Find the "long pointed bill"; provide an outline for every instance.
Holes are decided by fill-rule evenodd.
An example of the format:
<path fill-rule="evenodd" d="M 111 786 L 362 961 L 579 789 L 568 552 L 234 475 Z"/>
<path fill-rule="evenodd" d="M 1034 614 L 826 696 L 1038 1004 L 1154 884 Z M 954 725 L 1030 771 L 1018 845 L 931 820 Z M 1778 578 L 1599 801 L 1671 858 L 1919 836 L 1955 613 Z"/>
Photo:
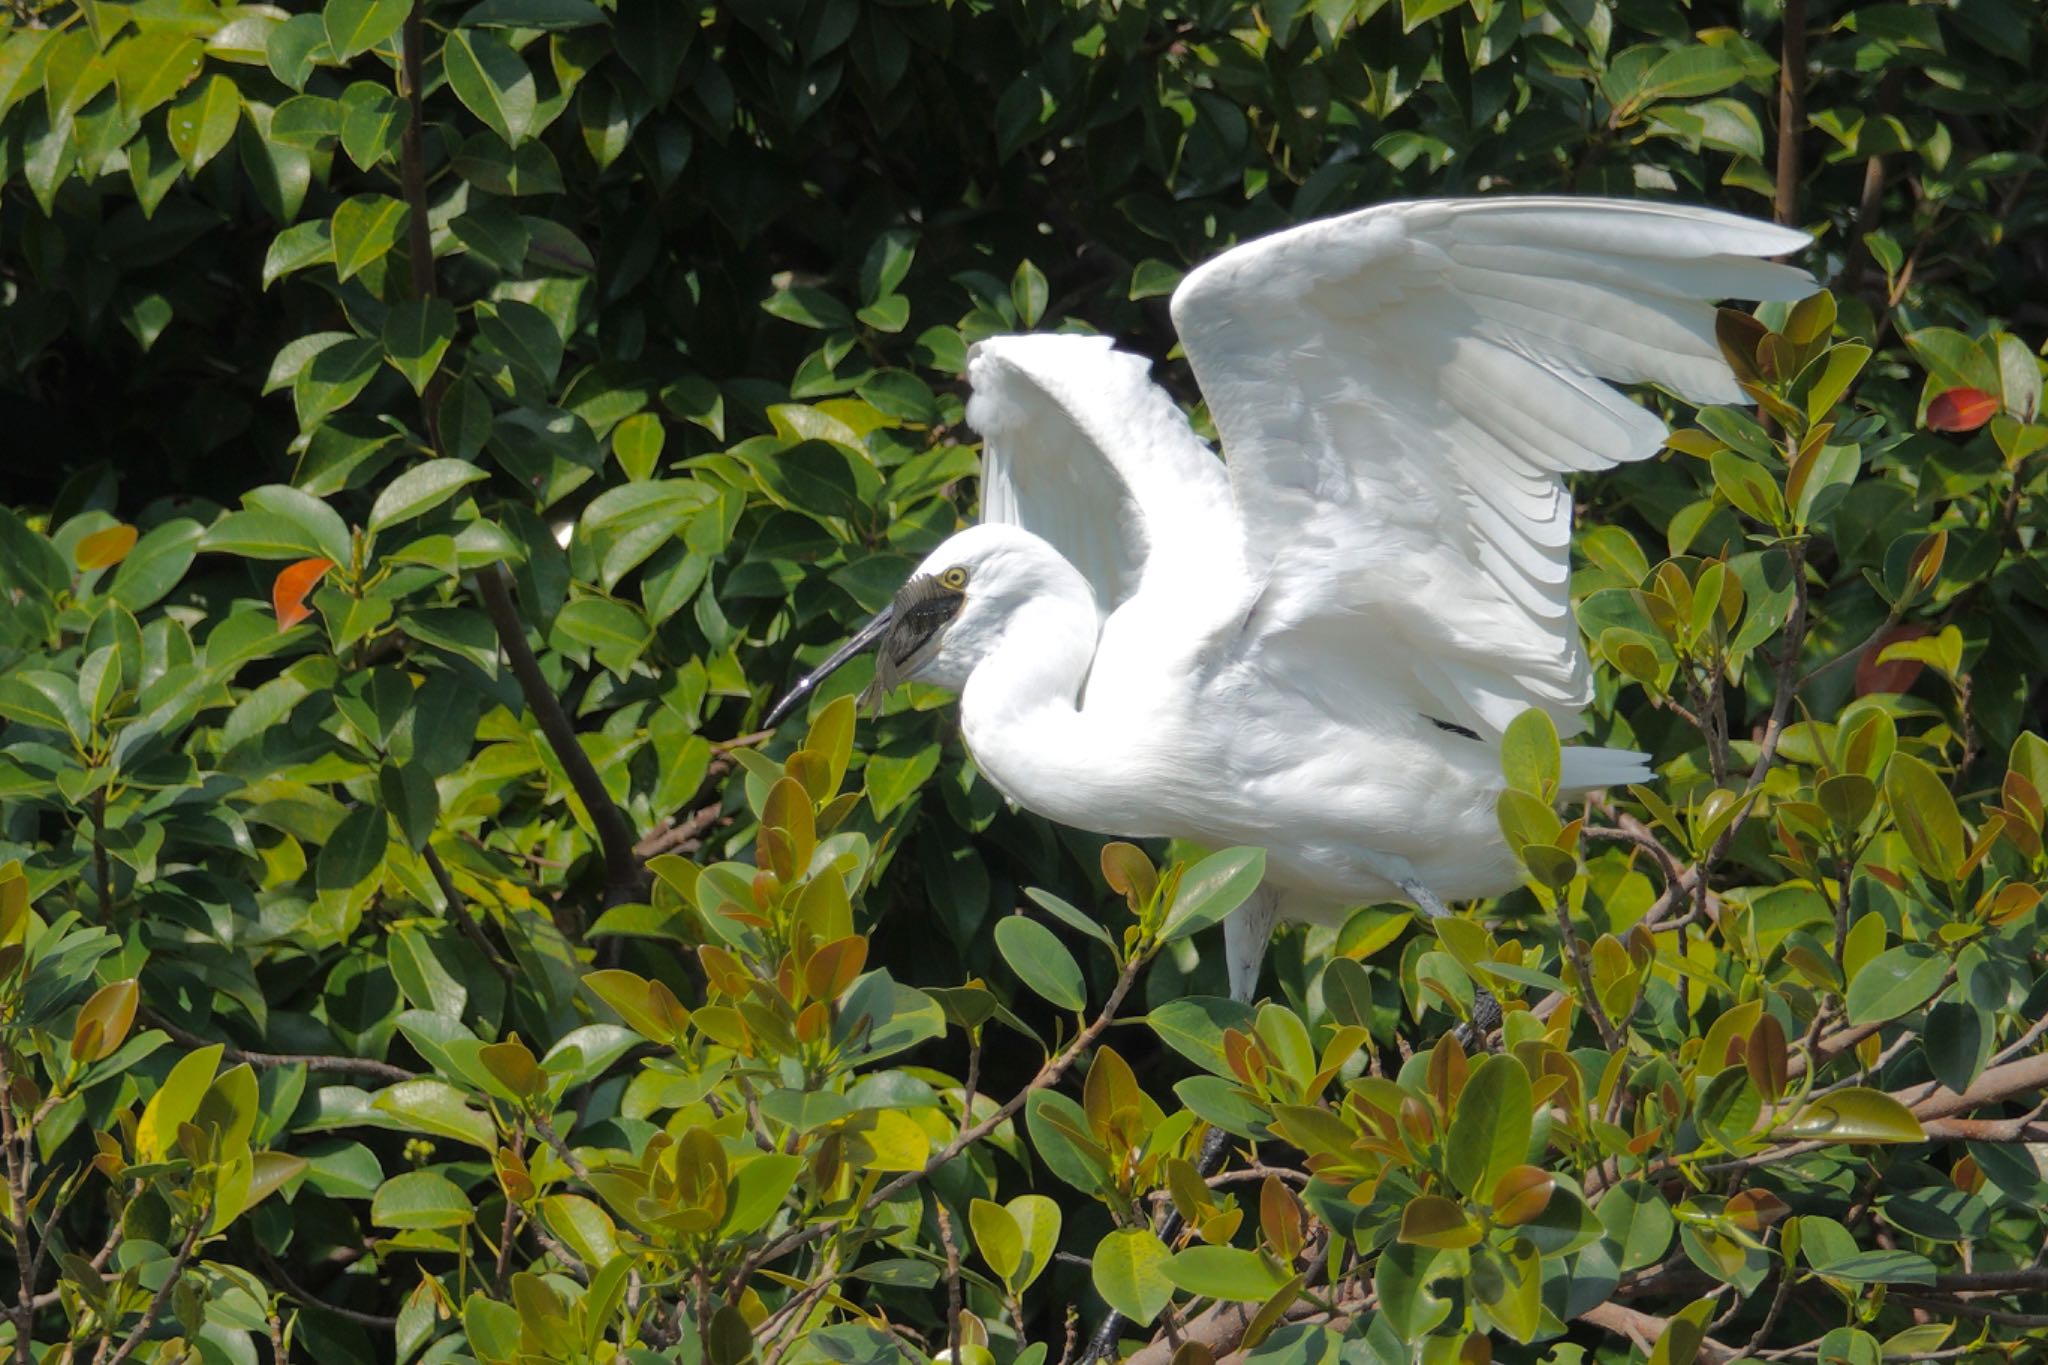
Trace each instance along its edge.
<path fill-rule="evenodd" d="M 860 702 L 877 706 L 894 687 L 916 675 L 937 650 L 945 630 L 962 609 L 965 599 L 962 589 L 944 587 L 935 577 L 923 575 L 910 579 L 897 593 L 894 600 L 819 666 L 800 679 L 766 716 L 762 727 L 772 729 L 833 672 L 872 644 L 877 646 L 876 672 Z"/>
<path fill-rule="evenodd" d="M 887 632 L 895 616 L 897 606 L 893 603 L 884 608 L 843 645 L 817 667 L 798 680 L 787 694 L 776 703 L 763 721 L 763 729 L 773 729 L 795 709 L 797 705 L 831 674 L 851 659 L 871 646 Z"/>

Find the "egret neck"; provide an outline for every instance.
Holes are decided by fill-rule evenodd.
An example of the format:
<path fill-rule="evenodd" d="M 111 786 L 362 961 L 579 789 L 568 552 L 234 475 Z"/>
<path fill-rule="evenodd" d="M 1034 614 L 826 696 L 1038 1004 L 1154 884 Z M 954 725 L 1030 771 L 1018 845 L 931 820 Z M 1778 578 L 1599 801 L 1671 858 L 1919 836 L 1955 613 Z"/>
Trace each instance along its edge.
<path fill-rule="evenodd" d="M 1080 704 L 1098 642 L 1099 618 L 1092 594 L 1078 572 L 1049 553 L 1058 570 L 1044 574 L 1035 589 L 1000 620 L 985 653 L 974 664 L 960 691 L 963 734 L 978 767 L 1009 801 L 1060 823 L 1084 829 L 1099 829 L 1110 809 L 1104 802 L 1129 796 L 1117 781 L 1118 766 L 1099 725 L 1093 724 Z"/>

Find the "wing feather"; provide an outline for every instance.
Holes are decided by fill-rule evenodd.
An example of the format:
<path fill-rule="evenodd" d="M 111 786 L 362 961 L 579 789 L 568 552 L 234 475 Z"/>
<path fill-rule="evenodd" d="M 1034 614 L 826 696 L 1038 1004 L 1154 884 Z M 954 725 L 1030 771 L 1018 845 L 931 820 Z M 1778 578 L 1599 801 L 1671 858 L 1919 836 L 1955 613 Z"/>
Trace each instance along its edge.
<path fill-rule="evenodd" d="M 1021 526 L 1048 541 L 1089 580 L 1105 617 L 1149 580 L 1176 573 L 1240 535 L 1227 477 L 1213 452 L 1196 434 L 1170 396 L 1151 379 L 1147 360 L 1116 349 L 1107 337 L 1055 333 L 997 337 L 978 342 L 970 354 L 967 421 L 983 437 L 982 520 Z"/>
<path fill-rule="evenodd" d="M 1645 458 L 1663 446 L 1663 421 L 1612 385 L 1651 382 L 1698 402 L 1736 401 L 1741 394 L 1714 340 L 1712 303 L 1719 298 L 1795 299 L 1813 288 L 1805 271 L 1763 259 L 1806 246 L 1804 233 L 1704 209 L 1624 201 L 1505 198 L 1394 204 L 1299 227 L 1238 247 L 1190 274 L 1173 297 L 1173 317 L 1224 444 L 1248 561 L 1263 590 L 1247 630 L 1243 654 L 1272 683 L 1312 694 L 1330 709 L 1403 706 L 1497 735 L 1520 710 L 1538 705 L 1570 733 L 1590 692 L 1590 671 L 1569 614 L 1571 501 L 1561 476 Z"/>

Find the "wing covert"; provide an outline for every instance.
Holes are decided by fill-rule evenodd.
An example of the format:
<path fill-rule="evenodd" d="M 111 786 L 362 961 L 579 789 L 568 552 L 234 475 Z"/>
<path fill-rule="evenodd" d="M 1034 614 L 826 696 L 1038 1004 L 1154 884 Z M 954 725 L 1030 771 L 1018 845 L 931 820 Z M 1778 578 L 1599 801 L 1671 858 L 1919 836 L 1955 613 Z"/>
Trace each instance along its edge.
<path fill-rule="evenodd" d="M 1396 703 L 1494 735 L 1528 705 L 1545 708 L 1568 734 L 1590 696 L 1590 673 L 1569 613 L 1571 502 L 1561 476 L 1648 457 L 1663 446 L 1665 424 L 1610 383 L 1656 383 L 1694 402 L 1738 402 L 1742 396 L 1713 338 L 1713 300 L 1798 298 L 1814 288 L 1806 272 L 1762 259 L 1808 245 L 1806 234 L 1714 211 L 1625 201 L 1506 198 L 1393 204 L 1287 230 L 1233 249 L 1189 275 L 1172 299 L 1175 322 L 1223 443 L 1251 570 L 1265 584 L 1245 647 L 1271 678 L 1316 693 L 1331 709 Z"/>

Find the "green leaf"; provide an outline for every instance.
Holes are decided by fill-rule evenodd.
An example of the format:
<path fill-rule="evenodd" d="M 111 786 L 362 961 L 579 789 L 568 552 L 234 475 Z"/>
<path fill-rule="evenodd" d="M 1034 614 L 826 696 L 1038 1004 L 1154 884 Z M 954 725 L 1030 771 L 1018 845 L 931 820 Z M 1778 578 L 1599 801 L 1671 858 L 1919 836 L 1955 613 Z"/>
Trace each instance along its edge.
<path fill-rule="evenodd" d="M 1885 770 L 1884 787 L 1900 832 L 1916 864 L 1927 875 L 1945 882 L 1953 881 L 1964 857 L 1965 839 L 1959 812 L 1946 784 L 1929 764 L 1901 751 L 1893 755 Z"/>
<path fill-rule="evenodd" d="M 350 889 L 376 873 L 383 864 L 387 840 L 386 817 L 382 807 L 367 802 L 351 812 L 321 848 L 316 865 L 315 884 L 322 891 Z"/>
<path fill-rule="evenodd" d="M 332 263 L 334 257 L 331 222 L 327 218 L 296 224 L 279 233 L 269 245 L 262 267 L 262 284 L 265 289 L 281 277 L 318 264 Z"/>
<path fill-rule="evenodd" d="M 1150 1011 L 1146 1022 L 1160 1039 L 1180 1054 L 1215 1075 L 1227 1077 L 1232 1074 L 1223 1051 L 1224 1030 L 1230 1027 L 1249 1035 L 1255 1028 L 1256 1014 L 1250 1005 L 1223 997 L 1192 996 L 1166 1002 Z"/>
<path fill-rule="evenodd" d="M 1161 1273 L 1175 1286 L 1199 1295 L 1234 1302 L 1264 1302 L 1289 1278 L 1259 1254 L 1231 1247 L 1195 1245 L 1172 1255 L 1161 1268 Z"/>
<path fill-rule="evenodd" d="M 1517 1059 L 1504 1055 L 1489 1055 L 1477 1064 L 1457 1100 L 1447 1136 L 1446 1163 L 1451 1182 L 1469 1198 L 1484 1199 L 1507 1170 L 1522 1163 L 1531 1138 L 1533 1114 L 1532 1090 L 1527 1071 Z"/>
<path fill-rule="evenodd" d="M 176 1064 L 145 1107 L 136 1129 L 135 1146 L 137 1160 L 146 1163 L 161 1161 L 175 1150 L 180 1127 L 189 1122 L 198 1111 L 215 1076 L 224 1050 L 221 1044 L 201 1048 L 187 1055 Z"/>
<path fill-rule="evenodd" d="M 166 118 L 166 129 L 170 141 L 189 173 L 195 174 L 225 148 L 234 133 L 241 108 L 240 90 L 229 77 L 215 74 L 186 88 L 173 105 Z"/>
<path fill-rule="evenodd" d="M 486 471 L 464 460 L 441 458 L 428 460 L 410 468 L 386 485 L 371 508 L 367 529 L 376 532 L 395 523 L 419 516 L 443 504 L 462 489 L 487 477 Z"/>
<path fill-rule="evenodd" d="M 374 82 L 358 81 L 349 85 L 341 94 L 339 136 L 344 150 L 360 169 L 367 170 L 397 154 L 403 123 L 404 108 L 389 90 Z"/>
<path fill-rule="evenodd" d="M 1029 988 L 1058 1007 L 1077 1012 L 1086 1007 L 1082 971 L 1072 955 L 1050 929 L 1020 914 L 1002 917 L 995 926 L 995 940 L 1004 959 Z"/>
<path fill-rule="evenodd" d="M 1005 1207 L 1021 1233 L 1024 1256 L 1019 1272 L 1013 1276 L 1006 1276 L 1015 1292 L 1020 1293 L 1038 1278 L 1052 1263 L 1063 1221 L 1059 1204 L 1044 1195 L 1025 1194 L 1011 1199 Z"/>
<path fill-rule="evenodd" d="M 386 316 L 382 338 L 387 360 L 407 379 L 416 394 L 423 394 L 455 335 L 456 318 L 453 306 L 443 299 L 436 297 L 404 301 L 394 306 Z M 372 529 L 377 525 L 373 516 Z"/>
<path fill-rule="evenodd" d="M 1438 1296 L 1430 1286 L 1439 1279 L 1438 1262 L 1444 1254 L 1430 1247 L 1400 1242 L 1387 1246 L 1378 1258 L 1372 1281 L 1383 1318 L 1403 1342 L 1414 1342 L 1429 1333 L 1451 1313 L 1451 1301 Z"/>
<path fill-rule="evenodd" d="M 535 79 L 522 56 L 493 30 L 459 29 L 448 37 L 443 57 L 449 82 L 461 102 L 507 144 L 515 148 L 533 134 L 538 102 Z"/>
<path fill-rule="evenodd" d="M 1663 1258 L 1676 1227 L 1676 1222 L 1668 1203 L 1658 1191 L 1641 1181 L 1629 1181 L 1603 1196 L 1596 1207 L 1596 1213 L 1608 1241 L 1614 1243 L 1616 1268 L 1624 1272 L 1655 1264 Z"/>
<path fill-rule="evenodd" d="M 1935 1283 L 1936 1265 L 1925 1256 L 1902 1249 L 1872 1249 L 1816 1267 L 1822 1276 L 1865 1283 L 1897 1283 L 1930 1286 Z"/>
<path fill-rule="evenodd" d="M 984 1199 L 975 1199 L 970 1203 L 969 1220 L 976 1249 L 998 1277 L 1006 1283 L 1011 1281 L 1023 1264 L 1024 1248 L 1022 1232 L 1007 1208 Z"/>
<path fill-rule="evenodd" d="M 468 1107 L 463 1092 L 443 1081 L 424 1078 L 394 1084 L 379 1092 L 371 1103 L 373 1108 L 425 1133 L 458 1141 L 490 1151 L 496 1150 L 497 1127 L 488 1116 Z"/>
<path fill-rule="evenodd" d="M 1510 787 L 1549 803 L 1556 799 L 1561 779 L 1561 748 L 1555 724 L 1546 712 L 1532 707 L 1515 717 L 1502 736 L 1501 757 L 1503 773 Z"/>
<path fill-rule="evenodd" d="M 116 44 L 106 56 L 112 67 L 121 110 L 131 119 L 138 118 L 173 97 L 200 68 L 204 48 L 199 40 L 168 26 L 147 29 Z"/>
<path fill-rule="evenodd" d="M 637 482 L 651 479 L 656 471 L 665 442 L 665 431 L 659 416 L 651 412 L 640 412 L 623 419 L 612 431 L 611 442 L 614 455 L 627 477 Z"/>
<path fill-rule="evenodd" d="M 443 1229 L 467 1226 L 474 1221 L 474 1202 L 450 1179 L 436 1171 L 420 1170 L 395 1176 L 379 1187 L 372 1201 L 371 1218 L 375 1225 L 399 1229 Z"/>
<path fill-rule="evenodd" d="M 1644 102 L 1656 99 L 1693 99 L 1717 93 L 1743 80 L 1745 72 L 1741 57 L 1729 48 L 1704 44 L 1692 44 L 1667 53 L 1650 68 L 1638 98 Z"/>
<path fill-rule="evenodd" d="M 1201 860 L 1184 875 L 1160 927 L 1160 942 L 1167 943 L 1187 937 L 1221 921 L 1238 908 L 1257 890 L 1265 872 L 1265 853 L 1262 849 L 1239 848 L 1224 849 Z"/>
<path fill-rule="evenodd" d="M 1919 1121 L 1903 1104 L 1880 1091 L 1863 1087 L 1852 1087 L 1810 1099 L 1790 1121 L 1778 1127 L 1779 1134 L 1787 1137 L 1849 1143 L 1920 1142 L 1926 1139 Z"/>
<path fill-rule="evenodd" d="M 1025 329 L 1035 327 L 1042 316 L 1049 297 L 1049 287 L 1045 276 L 1032 262 L 1027 259 L 1020 262 L 1013 275 L 1010 287 L 1011 300 Z"/>
<path fill-rule="evenodd" d="M 730 1185 L 728 1211 L 721 1230 L 728 1236 L 747 1236 L 766 1226 L 779 1210 L 795 1186 L 804 1164 L 802 1158 L 791 1154 L 771 1153 L 752 1158 L 737 1168 Z"/>
<path fill-rule="evenodd" d="M 317 354 L 293 382 L 293 397 L 301 431 L 308 430 L 355 399 L 376 375 L 382 361 L 382 346 L 377 340 L 354 338 L 331 346 Z"/>
<path fill-rule="evenodd" d="M 182 517 L 165 522 L 145 533 L 120 564 L 107 590 L 108 596 L 133 612 L 138 612 L 162 599 L 180 582 L 196 556 L 206 529 L 191 519 Z"/>
<path fill-rule="evenodd" d="M 1949 966 L 1948 956 L 1925 944 L 1905 943 L 1886 950 L 1864 965 L 1850 980 L 1846 1003 L 1849 1022 L 1856 1025 L 1890 1020 L 1918 1008 L 1941 987 Z"/>
<path fill-rule="evenodd" d="M 1150 1229 L 1130 1228 L 1110 1232 L 1097 1244 L 1091 1259 L 1091 1278 L 1096 1289 L 1108 1306 L 1138 1326 L 1148 1326 L 1171 1300 L 1175 1284 L 1166 1276 L 1164 1268 L 1172 1253 Z"/>
<path fill-rule="evenodd" d="M 408 211 L 403 202 L 389 196 L 374 194 L 360 194 L 343 201 L 332 216 L 332 237 L 334 258 L 338 279 L 345 280 L 370 266 L 389 252 L 405 225 Z"/>
<path fill-rule="evenodd" d="M 323 20 L 329 46 L 336 60 L 344 62 L 384 42 L 398 32 L 410 8 L 411 0 L 326 0 L 323 12 Z"/>

